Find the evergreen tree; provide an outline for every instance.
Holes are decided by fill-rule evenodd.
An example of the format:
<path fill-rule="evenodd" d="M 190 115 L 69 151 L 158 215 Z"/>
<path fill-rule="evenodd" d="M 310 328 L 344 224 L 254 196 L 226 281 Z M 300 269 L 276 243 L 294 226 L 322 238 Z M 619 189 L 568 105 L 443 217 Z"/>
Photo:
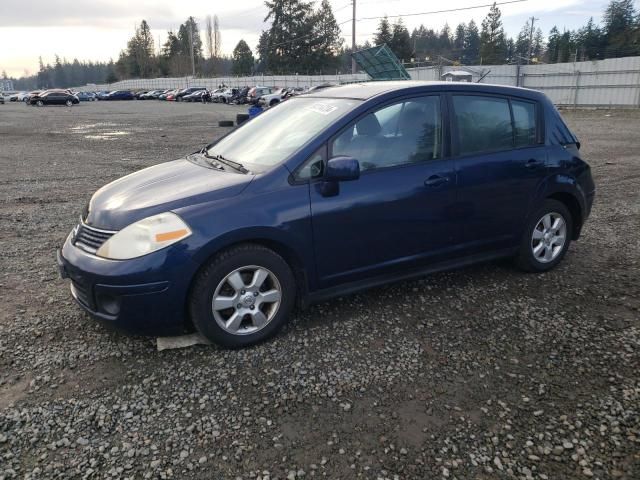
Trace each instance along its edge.
<path fill-rule="evenodd" d="M 560 42 L 561 36 L 558 29 L 555 25 L 549 32 L 547 50 L 547 63 L 558 63 Z"/>
<path fill-rule="evenodd" d="M 487 16 L 483 21 L 480 37 L 481 42 L 480 47 L 480 55 L 483 64 L 501 64 L 505 61 L 506 45 L 504 31 L 501 20 L 501 12 L 494 2 Z"/>
<path fill-rule="evenodd" d="M 272 0 L 264 2 L 268 9 L 268 13 L 264 20 L 271 21 L 266 44 L 261 45 L 266 51 L 266 66 L 271 73 L 290 73 L 307 70 L 309 63 L 310 44 L 313 36 L 311 19 L 313 15 L 312 4 L 299 0 Z"/>
<path fill-rule="evenodd" d="M 452 39 L 451 30 L 447 22 L 445 24 L 440 33 L 438 41 L 438 50 L 440 55 L 448 58 L 451 56 L 452 44 Z"/>
<path fill-rule="evenodd" d="M 480 36 L 476 23 L 472 19 L 467 26 L 465 34 L 464 48 L 463 59 L 463 63 L 468 64 L 475 64 L 479 63 L 480 53 L 480 47 L 481 43 Z"/>
<path fill-rule="evenodd" d="M 566 31 L 559 37 L 558 53 L 558 57 L 557 61 L 560 63 L 564 63 L 568 62 L 573 61 L 575 57 L 576 47 L 573 36 L 571 31 Z"/>
<path fill-rule="evenodd" d="M 531 30 L 531 25 L 528 19 L 520 31 L 515 41 L 515 63 L 527 63 L 527 57 L 529 53 L 529 49 Z"/>
<path fill-rule="evenodd" d="M 251 50 L 247 43 L 242 38 L 233 50 L 233 65 L 232 70 L 235 75 L 249 75 L 252 73 L 254 62 L 254 58 Z"/>
<path fill-rule="evenodd" d="M 389 47 L 393 40 L 393 35 L 391 26 L 386 16 L 379 21 L 378 30 L 375 35 L 374 39 L 374 43 L 377 45 L 387 44 Z"/>
<path fill-rule="evenodd" d="M 617 56 L 635 55 L 640 53 L 640 22 L 636 17 L 636 13 L 633 0 L 612 0 L 607 7 L 603 16 L 604 25 L 603 27 L 606 37 L 608 56 L 619 57 Z"/>
<path fill-rule="evenodd" d="M 463 57 L 464 55 L 466 28 L 464 23 L 460 23 L 456 28 L 453 41 L 453 45 L 452 56 L 458 61 L 462 62 Z"/>
<path fill-rule="evenodd" d="M 594 60 L 602 57 L 606 43 L 606 39 L 601 30 L 595 23 L 592 16 L 586 25 L 577 31 L 577 41 L 581 50 L 581 60 Z"/>
<path fill-rule="evenodd" d="M 405 26 L 401 17 L 392 25 L 392 37 L 389 46 L 400 61 L 409 62 L 413 55 L 409 32 Z"/>
<path fill-rule="evenodd" d="M 314 15 L 312 19 L 313 29 L 312 60 L 316 68 L 323 72 L 335 70 L 339 64 L 338 54 L 341 48 L 343 41 L 340 30 L 332 10 L 329 0 L 322 0 L 318 10 Z"/>

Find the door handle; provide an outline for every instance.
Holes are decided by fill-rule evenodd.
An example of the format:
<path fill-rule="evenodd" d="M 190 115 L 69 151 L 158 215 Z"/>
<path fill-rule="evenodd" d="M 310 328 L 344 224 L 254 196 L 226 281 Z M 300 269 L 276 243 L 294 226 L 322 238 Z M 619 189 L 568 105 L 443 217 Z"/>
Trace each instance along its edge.
<path fill-rule="evenodd" d="M 542 165 L 543 163 L 542 161 L 535 159 L 530 159 L 525 163 L 525 167 L 531 169 L 536 168 Z"/>
<path fill-rule="evenodd" d="M 424 183 L 426 187 L 436 187 L 444 184 L 448 182 L 449 178 L 445 176 L 434 174 L 426 179 Z"/>

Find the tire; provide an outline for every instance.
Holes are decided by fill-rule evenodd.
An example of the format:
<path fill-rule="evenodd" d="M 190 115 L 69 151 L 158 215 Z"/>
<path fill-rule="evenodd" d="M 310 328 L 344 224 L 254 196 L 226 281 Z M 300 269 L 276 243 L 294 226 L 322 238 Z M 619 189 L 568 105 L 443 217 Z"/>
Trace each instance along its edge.
<path fill-rule="evenodd" d="M 71 107 L 73 106 L 73 102 L 71 100 L 67 100 L 65 103 L 67 107 Z"/>
<path fill-rule="evenodd" d="M 218 122 L 218 123 L 220 127 L 232 127 L 234 126 L 234 122 L 231 120 L 222 120 Z"/>
<path fill-rule="evenodd" d="M 250 119 L 249 114 L 243 113 L 238 113 L 236 116 L 236 124 L 239 125 Z"/>
<path fill-rule="evenodd" d="M 295 304 L 296 294 L 296 282 L 290 267 L 282 257 L 268 248 L 254 244 L 242 244 L 224 251 L 211 260 L 196 276 L 189 295 L 188 308 L 190 317 L 197 330 L 209 340 L 224 347 L 233 348 L 246 347 L 263 341 L 275 335 L 287 322 Z M 223 308 L 215 308 L 214 297 L 219 299 L 218 306 Z M 252 284 L 257 277 L 257 286 Z"/>
<path fill-rule="evenodd" d="M 271 100 L 271 102 L 269 104 L 270 107 L 272 107 L 279 103 L 279 101 L 275 99 L 273 100 Z"/>
<path fill-rule="evenodd" d="M 573 220 L 570 212 L 564 204 L 552 199 L 546 199 L 541 207 L 532 214 L 528 220 L 515 262 L 522 270 L 530 272 L 543 272 L 551 270 L 561 262 L 565 255 L 571 242 L 573 227 Z M 560 223 L 555 223 L 559 219 L 565 224 L 562 228 Z M 560 243 L 562 236 L 564 240 Z"/>
<path fill-rule="evenodd" d="M 36 104 L 38 107 L 42 107 L 44 106 L 44 102 L 42 100 L 38 100 L 36 103 Z"/>

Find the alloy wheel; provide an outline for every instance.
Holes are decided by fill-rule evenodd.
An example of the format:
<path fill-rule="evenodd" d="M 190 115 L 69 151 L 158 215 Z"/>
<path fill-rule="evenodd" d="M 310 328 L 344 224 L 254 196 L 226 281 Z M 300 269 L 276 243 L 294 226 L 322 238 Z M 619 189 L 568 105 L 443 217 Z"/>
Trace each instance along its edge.
<path fill-rule="evenodd" d="M 278 279 L 270 270 L 259 266 L 251 265 L 236 269 L 223 278 L 214 292 L 212 300 L 212 311 L 217 324 L 226 332 L 235 335 L 243 335 L 252 334 L 260 330 L 270 323 L 277 314 L 282 299 L 282 289 Z"/>
<path fill-rule="evenodd" d="M 556 259 L 562 251 L 566 243 L 567 227 L 566 222 L 562 215 L 556 212 L 552 212 L 544 215 L 537 223 L 533 231 L 531 241 L 531 247 L 534 258 L 541 263 L 549 263 Z"/>

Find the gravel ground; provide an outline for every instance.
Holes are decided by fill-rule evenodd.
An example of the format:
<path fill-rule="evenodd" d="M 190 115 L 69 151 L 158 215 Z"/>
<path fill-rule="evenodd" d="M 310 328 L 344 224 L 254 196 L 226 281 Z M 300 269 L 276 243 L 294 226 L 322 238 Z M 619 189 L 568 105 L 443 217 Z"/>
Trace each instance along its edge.
<path fill-rule="evenodd" d="M 239 108 L 217 105 L 122 102 L 36 109 L 11 103 L 0 108 L 0 479 L 64 478 L 287 479 L 314 477 L 392 479 L 418 478 L 499 479 L 640 478 L 640 142 L 640 111 L 598 111 L 566 112 L 568 122 L 582 139 L 585 158 L 591 163 L 599 192 L 581 241 L 573 244 L 564 262 L 555 271 L 541 275 L 523 274 L 504 261 L 431 276 L 320 304 L 296 315 L 283 333 L 263 346 L 229 352 L 210 345 L 158 352 L 153 339 L 112 333 L 87 318 L 71 300 L 68 285 L 57 277 L 53 253 L 73 226 L 84 203 L 98 187 L 129 172 L 192 152 L 226 130 L 216 126 L 219 119 L 233 119 Z"/>

